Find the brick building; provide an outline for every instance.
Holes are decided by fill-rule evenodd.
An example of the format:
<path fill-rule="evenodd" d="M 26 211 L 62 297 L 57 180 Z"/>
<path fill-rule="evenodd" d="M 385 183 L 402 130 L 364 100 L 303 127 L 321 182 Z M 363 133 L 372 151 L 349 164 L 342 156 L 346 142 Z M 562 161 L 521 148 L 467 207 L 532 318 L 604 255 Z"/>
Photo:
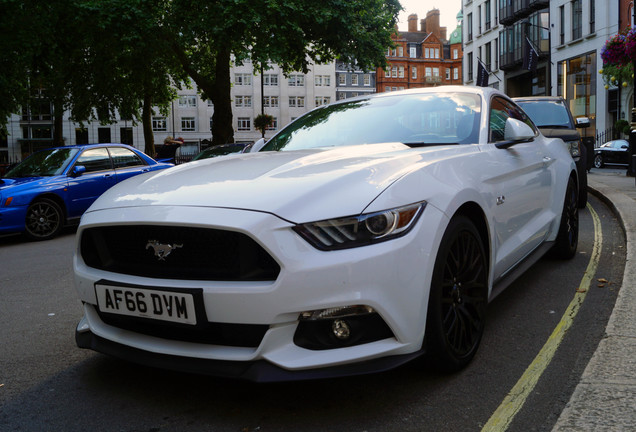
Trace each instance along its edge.
<path fill-rule="evenodd" d="M 427 13 L 426 18 L 420 21 L 420 29 L 418 29 L 418 18 L 416 14 L 411 14 L 408 18 L 408 31 L 404 32 L 396 31 L 392 37 L 396 45 L 387 50 L 387 66 L 386 70 L 378 69 L 376 75 L 376 84 L 377 92 L 394 91 L 412 88 L 428 87 L 440 85 L 462 85 L 462 51 L 461 28 L 454 31 L 448 40 L 446 27 L 440 27 L 440 13 L 438 9 L 433 9 Z"/>

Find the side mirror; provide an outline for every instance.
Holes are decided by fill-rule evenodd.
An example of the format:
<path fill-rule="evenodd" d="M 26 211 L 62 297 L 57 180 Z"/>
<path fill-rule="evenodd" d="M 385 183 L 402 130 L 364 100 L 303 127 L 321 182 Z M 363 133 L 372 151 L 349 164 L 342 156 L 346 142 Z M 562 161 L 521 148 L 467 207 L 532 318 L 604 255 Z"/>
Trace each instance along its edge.
<path fill-rule="evenodd" d="M 576 124 L 576 128 L 586 128 L 590 126 L 590 122 L 589 118 L 585 117 L 579 117 L 575 119 Z"/>
<path fill-rule="evenodd" d="M 628 145 L 622 145 L 621 148 L 624 149 L 628 149 Z"/>
<path fill-rule="evenodd" d="M 72 168 L 71 173 L 70 173 L 72 177 L 78 177 L 82 175 L 82 174 L 86 172 L 86 167 L 82 165 L 77 165 Z"/>
<path fill-rule="evenodd" d="M 266 143 L 264 139 L 265 138 L 261 138 L 258 140 L 253 144 L 250 147 L 246 152 L 249 153 L 253 153 L 257 152 L 264 147 L 265 143 Z"/>
<path fill-rule="evenodd" d="M 512 118 L 508 118 L 506 121 L 504 136 L 504 139 L 508 141 L 527 141 L 533 139 L 535 136 L 535 132 L 530 126 L 523 122 L 519 120 Z"/>

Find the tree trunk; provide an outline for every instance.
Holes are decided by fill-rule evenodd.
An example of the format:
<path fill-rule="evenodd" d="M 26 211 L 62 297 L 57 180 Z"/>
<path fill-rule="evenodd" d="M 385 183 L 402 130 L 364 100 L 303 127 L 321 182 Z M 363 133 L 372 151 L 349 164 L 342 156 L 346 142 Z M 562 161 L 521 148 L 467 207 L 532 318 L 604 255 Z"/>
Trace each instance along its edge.
<path fill-rule="evenodd" d="M 216 58 L 214 85 L 210 93 L 214 106 L 214 110 L 212 122 L 212 144 L 214 145 L 234 142 L 231 97 L 230 60 L 230 54 L 229 50 L 223 48 L 218 51 Z"/>
<path fill-rule="evenodd" d="M 155 158 L 155 152 L 154 137 L 152 127 L 152 114 L 153 116 L 152 99 L 150 93 L 147 89 L 144 96 L 142 119 L 145 147 L 144 152 L 151 157 Z"/>

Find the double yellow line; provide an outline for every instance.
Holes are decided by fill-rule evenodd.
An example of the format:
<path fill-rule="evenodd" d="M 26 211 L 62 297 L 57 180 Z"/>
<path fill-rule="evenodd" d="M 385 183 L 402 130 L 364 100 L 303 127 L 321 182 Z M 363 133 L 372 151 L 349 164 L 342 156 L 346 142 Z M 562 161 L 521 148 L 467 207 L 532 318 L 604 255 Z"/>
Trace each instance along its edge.
<path fill-rule="evenodd" d="M 587 207 L 592 216 L 594 228 L 594 247 L 587 268 L 573 299 L 566 310 L 558 324 L 539 353 L 515 385 L 510 391 L 482 429 L 482 432 L 502 432 L 506 430 L 515 416 L 520 410 L 537 383 L 542 374 L 551 361 L 586 297 L 599 263 L 602 246 L 602 235 L 600 219 L 588 202 Z"/>

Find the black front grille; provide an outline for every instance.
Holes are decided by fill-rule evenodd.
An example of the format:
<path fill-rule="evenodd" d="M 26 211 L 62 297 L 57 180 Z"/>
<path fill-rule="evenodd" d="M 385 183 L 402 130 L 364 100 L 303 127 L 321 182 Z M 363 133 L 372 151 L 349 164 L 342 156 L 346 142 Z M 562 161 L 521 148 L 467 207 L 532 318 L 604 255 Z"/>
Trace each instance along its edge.
<path fill-rule="evenodd" d="M 251 238 L 241 233 L 230 231 L 188 227 L 145 225 L 111 226 L 90 228 L 83 231 L 80 245 L 82 258 L 89 267 L 116 273 L 163 279 L 226 281 L 271 281 L 277 278 L 280 268 L 276 261 L 259 245 Z M 158 256 L 156 250 L 164 248 L 164 256 Z M 168 245 L 179 246 L 166 253 L 169 249 Z"/>

